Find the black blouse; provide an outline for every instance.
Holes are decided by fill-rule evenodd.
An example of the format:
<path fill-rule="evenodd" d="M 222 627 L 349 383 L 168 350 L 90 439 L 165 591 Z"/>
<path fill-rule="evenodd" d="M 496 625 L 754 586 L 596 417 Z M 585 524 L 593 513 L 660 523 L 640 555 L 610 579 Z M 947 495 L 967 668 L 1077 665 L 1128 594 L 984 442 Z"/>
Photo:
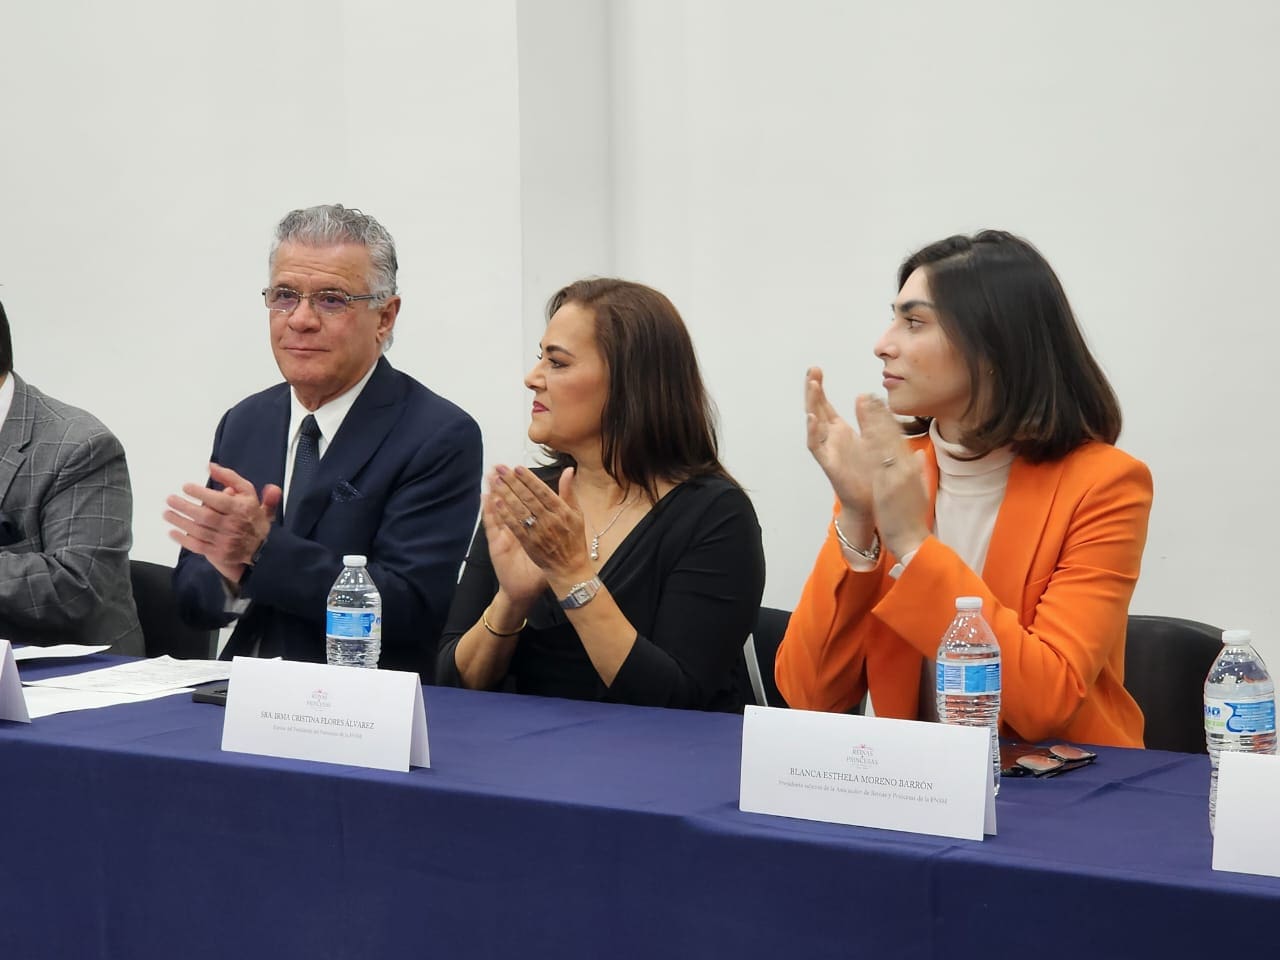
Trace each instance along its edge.
<path fill-rule="evenodd" d="M 521 632 L 502 689 L 522 693 L 642 705 L 739 711 L 750 696 L 741 649 L 756 619 L 764 585 L 765 567 L 760 528 L 750 498 L 737 486 L 721 477 L 688 480 L 669 491 L 636 525 L 599 571 L 599 576 L 639 636 L 609 688 L 602 682 L 576 633 L 549 590 L 543 594 L 528 613 L 528 624 Z M 498 590 L 483 525 L 474 536 L 440 642 L 436 678 L 440 685 L 462 686 L 454 655 L 459 638 L 477 622 Z M 558 470 L 537 470 L 538 475 L 555 490 Z"/>

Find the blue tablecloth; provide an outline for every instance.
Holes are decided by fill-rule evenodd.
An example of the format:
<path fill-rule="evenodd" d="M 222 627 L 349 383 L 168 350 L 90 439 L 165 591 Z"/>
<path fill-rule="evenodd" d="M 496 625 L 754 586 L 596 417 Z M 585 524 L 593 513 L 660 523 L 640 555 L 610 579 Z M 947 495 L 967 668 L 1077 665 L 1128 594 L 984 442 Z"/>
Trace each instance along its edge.
<path fill-rule="evenodd" d="M 1225 918 L 1280 918 L 1280 880 L 1213 872 L 1207 818 L 1208 757 L 1104 748 L 1097 764 L 1051 780 L 1005 780 L 998 802 L 999 836 L 976 843 L 745 814 L 737 810 L 740 717 L 426 688 L 432 767 L 399 774 L 220 752 L 222 708 L 191 702 L 189 695 L 0 726 L 0 958 L 218 958 L 763 957 L 989 958 L 1007 953 L 1044 958 L 1183 956 L 1220 949 L 1216 933 Z M 21 671 L 27 679 L 69 669 L 31 664 Z M 76 670 L 111 662 L 95 657 Z"/>

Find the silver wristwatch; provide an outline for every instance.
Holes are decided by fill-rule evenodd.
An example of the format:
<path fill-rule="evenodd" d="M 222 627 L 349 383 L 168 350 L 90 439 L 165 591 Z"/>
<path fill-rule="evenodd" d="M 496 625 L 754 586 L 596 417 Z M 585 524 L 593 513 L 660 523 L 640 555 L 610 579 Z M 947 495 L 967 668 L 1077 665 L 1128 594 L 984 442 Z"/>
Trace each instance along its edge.
<path fill-rule="evenodd" d="M 571 587 L 567 595 L 558 601 L 562 609 L 569 610 L 580 608 L 592 600 L 603 586 L 598 576 L 591 579 L 578 583 Z"/>

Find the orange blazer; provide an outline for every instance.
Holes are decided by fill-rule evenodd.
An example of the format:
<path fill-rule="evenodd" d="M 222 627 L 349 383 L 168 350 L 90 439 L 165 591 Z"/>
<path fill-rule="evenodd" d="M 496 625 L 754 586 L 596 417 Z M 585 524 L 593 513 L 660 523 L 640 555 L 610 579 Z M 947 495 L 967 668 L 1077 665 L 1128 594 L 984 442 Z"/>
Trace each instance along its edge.
<path fill-rule="evenodd" d="M 1112 446 L 1090 441 L 1058 461 L 1036 464 L 1014 459 L 981 578 L 934 535 L 928 538 L 896 581 L 887 574 L 897 560 L 884 551 L 873 572 L 852 572 L 832 530 L 822 548 L 779 649 L 775 665 L 777 685 L 791 707 L 836 712 L 849 710 L 869 687 L 877 716 L 917 719 L 922 659 L 933 655 L 954 614 L 954 598 L 966 595 L 983 597 L 983 613 L 998 639 L 1002 655 L 1001 735 L 1032 742 L 1055 738 L 1095 744 L 1142 747 L 1143 714 L 1123 686 L 1127 609 L 1139 572 L 1152 498 L 1152 478 L 1146 465 Z M 925 453 L 931 498 L 936 499 L 937 463 L 932 444 L 924 436 L 910 442 Z"/>

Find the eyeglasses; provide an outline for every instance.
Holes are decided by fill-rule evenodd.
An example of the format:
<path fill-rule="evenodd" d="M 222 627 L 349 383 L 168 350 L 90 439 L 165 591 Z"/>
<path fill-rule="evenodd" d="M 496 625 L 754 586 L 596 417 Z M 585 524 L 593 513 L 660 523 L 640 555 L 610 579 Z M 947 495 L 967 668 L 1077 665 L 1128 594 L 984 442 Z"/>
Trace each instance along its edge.
<path fill-rule="evenodd" d="M 1025 744 L 1009 743 L 1000 746 L 1001 766 L 1001 775 L 1007 777 L 1021 777 L 1029 774 L 1038 778 L 1055 776 L 1092 763 L 1096 758 L 1097 754 L 1072 745 L 1060 744 L 1045 748 Z"/>
<path fill-rule="evenodd" d="M 287 315 L 291 314 L 305 298 L 310 304 L 313 312 L 323 317 L 339 317 L 348 311 L 352 303 L 382 299 L 379 294 L 350 295 L 340 290 L 323 290 L 304 295 L 297 291 L 285 286 L 263 288 L 262 293 L 266 306 L 272 311 Z"/>

